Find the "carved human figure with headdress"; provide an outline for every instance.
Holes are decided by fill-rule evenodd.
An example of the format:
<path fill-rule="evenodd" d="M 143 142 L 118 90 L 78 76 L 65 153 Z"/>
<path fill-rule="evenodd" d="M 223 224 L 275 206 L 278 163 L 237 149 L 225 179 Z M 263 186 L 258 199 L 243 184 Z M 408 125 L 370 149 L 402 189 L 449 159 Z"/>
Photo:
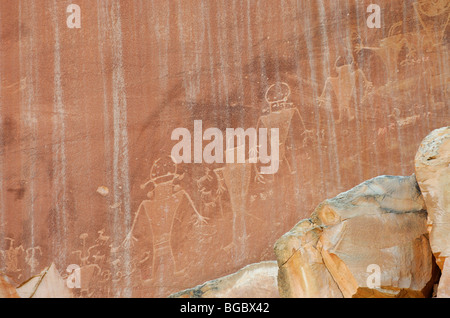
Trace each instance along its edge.
<path fill-rule="evenodd" d="M 267 128 L 269 132 L 271 128 L 279 128 L 279 153 L 280 163 L 284 161 L 287 165 L 290 173 L 294 174 L 295 170 L 291 168 L 289 162 L 286 157 L 286 143 L 291 124 L 295 115 L 297 117 L 300 123 L 302 131 L 302 135 L 310 133 L 307 129 L 303 119 L 299 111 L 289 99 L 291 92 L 289 85 L 283 82 L 279 82 L 272 85 L 266 90 L 265 97 L 266 104 L 262 111 L 262 115 L 258 118 L 257 128 Z M 250 149 L 250 156 L 255 156 L 255 149 Z M 257 175 L 260 180 L 264 179 L 258 174 Z"/>
<path fill-rule="evenodd" d="M 145 183 L 141 185 L 141 189 L 144 189 L 151 184 L 152 189 L 147 193 L 148 200 L 143 200 L 139 206 L 137 211 L 130 231 L 122 244 L 123 248 L 131 248 L 140 241 L 148 241 L 150 236 L 152 241 L 152 246 L 151 250 L 136 250 L 141 254 L 133 256 L 138 258 L 133 261 L 138 267 L 151 257 L 151 279 L 155 280 L 163 274 L 168 275 L 177 272 L 171 239 L 172 235 L 172 230 L 175 219 L 181 217 L 178 214 L 186 209 L 180 209 L 183 204 L 187 205 L 187 209 L 193 211 L 194 224 L 202 224 L 206 223 L 206 218 L 199 214 L 195 206 L 188 193 L 178 185 L 173 183 L 177 180 L 181 180 L 184 176 L 177 173 L 177 166 L 172 157 L 169 156 L 159 159 L 154 162 L 150 172 L 150 179 Z M 149 271 L 148 267 L 141 270 L 145 277 Z"/>

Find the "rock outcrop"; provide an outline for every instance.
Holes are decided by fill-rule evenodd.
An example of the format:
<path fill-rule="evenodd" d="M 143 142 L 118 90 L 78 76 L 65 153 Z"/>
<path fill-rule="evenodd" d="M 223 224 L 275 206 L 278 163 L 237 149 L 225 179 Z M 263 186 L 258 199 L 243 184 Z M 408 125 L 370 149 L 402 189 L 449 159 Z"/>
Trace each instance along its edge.
<path fill-rule="evenodd" d="M 436 259 L 437 263 L 442 271 L 442 275 L 438 292 L 438 298 L 442 292 L 450 297 L 450 274 L 448 257 L 450 257 L 450 127 L 444 127 L 433 131 L 422 141 L 415 158 L 415 167 L 417 180 L 424 198 L 428 214 L 428 222 L 430 234 L 430 242 L 432 251 Z M 443 284 L 447 285 L 445 288 Z"/>
<path fill-rule="evenodd" d="M 317 248 L 318 241 L 322 232 L 322 228 L 308 220 L 303 220 L 296 225 L 292 230 L 281 237 L 276 243 L 275 248 L 279 268 L 278 279 L 279 292 L 281 297 L 298 298 L 312 298 L 343 297 L 341 292 L 324 263 L 320 252 Z"/>
<path fill-rule="evenodd" d="M 279 297 L 277 285 L 277 279 L 278 267 L 276 261 L 267 261 L 249 265 L 234 273 L 227 276 L 206 282 L 204 284 L 182 291 L 169 296 L 173 298 L 275 298 Z"/>
<path fill-rule="evenodd" d="M 15 288 L 14 288 L 12 283 L 10 282 L 9 278 L 0 273 L 0 298 L 17 298 L 19 297 L 17 293 Z"/>
<path fill-rule="evenodd" d="M 431 295 L 433 284 L 436 276 L 433 259 L 428 239 L 427 224 L 427 216 L 423 199 L 414 175 L 409 177 L 381 176 L 367 181 L 350 190 L 320 204 L 308 220 L 303 220 L 276 242 L 275 247 L 279 268 L 279 287 L 281 296 L 295 297 L 427 297 Z"/>
<path fill-rule="evenodd" d="M 22 298 L 71 298 L 72 294 L 65 282 L 63 278 L 61 277 L 54 264 L 52 264 L 45 269 L 38 275 L 32 277 L 20 285 L 17 289 L 18 295 Z"/>
<path fill-rule="evenodd" d="M 442 272 L 437 291 L 437 293 L 436 297 L 439 298 L 450 298 L 450 258 L 446 258 L 445 262 L 442 269 Z"/>

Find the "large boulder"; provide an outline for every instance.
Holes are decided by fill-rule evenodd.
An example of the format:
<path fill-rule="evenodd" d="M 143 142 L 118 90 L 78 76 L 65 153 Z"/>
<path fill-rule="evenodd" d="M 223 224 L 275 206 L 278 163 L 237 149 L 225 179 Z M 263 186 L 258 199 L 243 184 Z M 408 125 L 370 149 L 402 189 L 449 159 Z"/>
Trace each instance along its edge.
<path fill-rule="evenodd" d="M 72 293 L 67 286 L 65 280 L 61 276 L 57 270 L 54 264 L 52 264 L 45 269 L 39 274 L 32 277 L 20 285 L 17 289 L 18 295 L 22 298 L 72 298 Z"/>
<path fill-rule="evenodd" d="M 168 297 L 175 298 L 275 298 L 279 297 L 277 285 L 277 279 L 278 267 L 276 261 L 266 261 L 264 262 L 248 265 L 237 272 L 221 278 L 206 282 L 204 284 L 173 294 Z"/>
<path fill-rule="evenodd" d="M 428 217 L 431 249 L 442 272 L 442 277 L 441 282 L 450 282 L 450 277 L 445 277 L 449 274 L 447 257 L 450 257 L 450 127 L 444 127 L 433 131 L 423 140 L 417 152 L 415 159 L 415 167 L 417 180 L 424 198 L 428 213 Z M 440 286 L 438 290 L 444 290 L 444 286 Z M 443 270 L 445 262 L 447 269 Z"/>
<path fill-rule="evenodd" d="M 414 176 L 409 177 L 381 176 L 367 181 L 348 191 L 321 203 L 312 214 L 310 219 L 302 221 L 274 245 L 278 261 L 280 294 L 284 296 L 305 297 L 429 297 L 435 280 L 434 262 L 428 240 L 427 223 L 427 215 L 423 199 Z"/>
<path fill-rule="evenodd" d="M 290 298 L 330 298 L 343 297 L 341 292 L 324 263 L 320 252 L 317 248 L 317 243 L 322 233 L 322 228 L 308 220 L 303 220 L 296 225 L 292 230 L 282 236 L 275 244 L 275 255 L 276 253 L 279 268 L 278 275 L 278 285 L 280 296 Z"/>

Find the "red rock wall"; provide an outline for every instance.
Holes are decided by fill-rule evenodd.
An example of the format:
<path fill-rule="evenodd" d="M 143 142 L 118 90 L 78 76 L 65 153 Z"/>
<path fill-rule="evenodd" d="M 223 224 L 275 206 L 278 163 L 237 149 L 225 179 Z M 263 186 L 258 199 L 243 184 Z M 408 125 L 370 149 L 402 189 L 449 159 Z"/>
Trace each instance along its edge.
<path fill-rule="evenodd" d="M 82 288 L 74 290 L 76 296 L 163 296 L 233 272 L 249 263 L 274 259 L 273 243 L 299 220 L 308 216 L 318 203 L 377 175 L 408 175 L 413 173 L 414 156 L 421 140 L 433 129 L 449 124 L 449 2 L 381 0 L 381 29 L 367 28 L 367 8 L 371 1 L 234 1 L 143 1 L 88 0 L 60 1 L 4 1 L 0 1 L 0 257 L 0 270 L 20 283 L 54 262 L 62 275 L 71 263 L 82 267 Z M 275 125 L 288 131 L 282 147 L 286 151 L 278 172 L 259 183 L 252 168 L 242 165 L 235 169 L 223 164 L 179 164 L 176 168 L 177 179 L 141 188 L 150 179 L 152 166 L 159 158 L 167 158 L 175 142 L 170 139 L 173 129 L 184 126 L 193 132 L 193 120 L 203 120 L 203 128 L 257 127 L 258 120 L 279 120 L 276 113 L 263 118 L 267 103 L 264 97 L 269 86 L 280 81 L 290 85 L 290 101 L 299 112 Z M 66 7 L 73 2 L 81 7 L 81 29 L 68 29 Z M 158 164 L 156 175 L 174 167 Z M 218 176 L 227 175 L 222 193 Z M 199 221 L 196 212 L 207 218 L 206 223 Z M 134 219 L 142 202 L 142 208 L 133 229 Z M 151 189 L 154 197 L 146 197 Z"/>

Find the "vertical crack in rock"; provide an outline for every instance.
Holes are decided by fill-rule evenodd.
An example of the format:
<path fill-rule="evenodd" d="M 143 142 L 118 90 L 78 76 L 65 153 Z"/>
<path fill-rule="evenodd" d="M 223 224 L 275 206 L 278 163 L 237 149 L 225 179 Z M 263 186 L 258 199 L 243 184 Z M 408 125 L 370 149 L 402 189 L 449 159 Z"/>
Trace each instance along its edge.
<path fill-rule="evenodd" d="M 106 63 L 107 63 L 106 58 L 107 53 L 105 47 L 108 39 L 104 25 L 107 21 L 107 13 L 104 4 L 101 0 L 97 0 L 97 23 L 98 51 L 100 66 L 102 83 L 103 117 L 103 145 L 105 154 L 104 163 L 105 172 L 103 177 L 109 185 L 113 184 L 113 177 L 109 171 L 113 171 L 113 160 L 110 154 L 112 147 L 111 129 L 109 105 L 108 84 L 109 84 Z M 107 210 L 108 216 L 111 215 L 114 217 L 108 217 L 105 223 L 107 223 L 107 228 L 110 229 L 111 233 L 116 233 L 115 228 L 117 220 L 116 215 L 118 209 L 110 207 L 113 205 L 120 205 L 120 201 L 116 201 L 117 197 L 115 196 L 111 198 L 108 195 L 107 200 L 108 205 Z M 112 254 L 108 269 L 114 277 L 117 273 L 114 264 L 115 259 L 112 258 L 117 255 Z M 114 234 L 112 244 L 114 248 L 121 243 L 119 238 Z M 111 287 L 114 292 L 119 288 L 115 282 L 116 281 L 112 281 Z"/>
<path fill-rule="evenodd" d="M 4 168 L 3 156 L 5 143 L 3 137 L 4 133 L 3 129 L 3 121 L 4 123 L 3 112 L 2 91 L 3 87 L 0 87 L 0 233 L 5 233 L 6 217 L 6 211 L 4 207 L 4 190 L 3 192 L 4 182 L 3 183 L 4 174 L 3 170 Z M 3 77 L 3 55 L 0 51 L 0 83 L 2 83 Z M 0 23 L 0 43 L 2 43 L 2 24 Z M 0 266 L 0 272 L 4 271 L 6 266 L 3 262 Z M 4 242 L 0 242 L 0 250 L 3 250 L 5 246 Z M 1 13 L 0 11 L 0 20 L 1 22 Z"/>
<path fill-rule="evenodd" d="M 66 175 L 67 165 L 65 143 L 66 134 L 65 127 L 65 107 L 63 99 L 63 91 L 61 73 L 61 47 L 60 32 L 58 18 L 58 10 L 57 1 L 53 0 L 52 19 L 54 34 L 54 39 L 53 56 L 54 60 L 53 69 L 54 90 L 53 101 L 53 111 L 54 115 L 53 119 L 52 142 L 53 164 L 52 168 L 53 170 L 53 203 L 56 223 L 55 230 L 57 234 L 53 243 L 54 253 L 56 253 L 54 260 L 59 264 L 66 264 L 67 241 L 69 238 L 67 234 L 68 224 L 67 225 L 66 188 Z"/>
<path fill-rule="evenodd" d="M 209 75 L 210 79 L 209 84 L 210 82 L 211 95 L 210 93 L 211 98 L 210 102 L 213 106 L 214 111 L 217 111 L 219 102 L 219 98 L 217 94 L 216 80 L 215 67 L 214 57 L 212 33 L 211 20 L 210 14 L 211 10 L 209 2 L 202 2 L 201 4 L 203 15 L 205 20 L 206 28 L 206 33 L 208 46 L 209 66 Z M 213 119 L 216 126 L 219 122 L 219 118 L 215 113 Z"/>
<path fill-rule="evenodd" d="M 124 215 L 117 218 L 118 222 L 123 223 L 117 226 L 121 229 L 120 234 L 128 233 L 131 227 L 130 195 L 129 172 L 127 117 L 127 102 L 126 98 L 122 46 L 122 30 L 120 14 L 120 5 L 118 1 L 114 1 L 111 8 L 112 17 L 112 42 L 113 66 L 112 81 L 113 115 L 114 147 L 113 153 L 114 181 L 114 194 L 116 202 L 123 202 L 123 210 L 117 210 Z M 126 267 L 126 285 L 123 291 L 123 297 L 131 297 L 129 270 L 128 265 L 130 262 L 129 248 L 125 247 L 124 254 L 124 263 Z M 114 230 L 118 229 L 115 226 Z"/>
<path fill-rule="evenodd" d="M 159 5 L 155 6 L 155 1 L 152 0 L 151 3 L 152 20 L 148 21 L 154 25 L 154 30 L 155 36 L 157 40 L 158 60 L 158 65 L 159 75 L 158 79 L 160 87 L 160 92 L 167 92 L 168 88 L 169 74 L 169 58 L 168 54 L 169 42 L 169 36 L 170 14 L 171 14 L 169 5 L 164 6 L 164 15 L 157 15 L 156 12 L 160 13 L 162 10 L 156 10 Z M 166 101 L 168 96 L 162 95 L 160 100 Z M 160 21 L 161 18 L 162 24 Z"/>
<path fill-rule="evenodd" d="M 341 185 L 340 165 L 339 163 L 338 148 L 337 150 L 338 144 L 336 134 L 335 120 L 333 118 L 333 112 L 329 111 L 331 112 L 327 112 L 328 116 L 327 127 L 329 137 L 328 142 L 329 148 L 327 152 L 329 159 L 328 159 L 330 166 L 329 172 L 330 171 L 336 172 L 336 182 L 338 189 Z M 324 21 L 327 21 L 327 16 L 323 1 L 321 0 L 318 3 L 319 19 L 321 23 L 320 34 L 322 38 L 322 42 L 324 45 L 325 55 L 322 60 L 323 78 L 327 78 L 331 72 L 330 61 L 330 54 L 327 25 Z M 330 107 L 328 108 L 332 109 L 330 104 L 325 107 Z M 353 83 L 347 83 L 347 85 L 351 85 Z"/>
<path fill-rule="evenodd" d="M 226 26 L 227 18 L 226 20 L 227 15 L 224 6 L 223 1 L 219 1 L 214 5 L 218 6 L 216 15 L 218 30 L 218 48 L 220 64 L 220 71 L 221 79 L 219 82 L 219 88 L 220 104 L 229 107 L 229 87 L 228 78 L 230 77 L 228 71 L 229 63 L 225 54 L 225 47 L 228 47 L 227 33 L 228 29 Z M 230 116 L 228 111 L 226 114 L 226 121 L 228 124 Z"/>
<path fill-rule="evenodd" d="M 105 67 L 112 67 L 111 79 L 106 78 L 106 82 L 111 84 L 112 114 L 112 150 L 113 154 L 112 165 L 112 169 L 113 195 L 115 203 L 121 203 L 119 208 L 113 210 L 113 222 L 112 227 L 114 234 L 114 246 L 116 247 L 120 245 L 131 228 L 131 208 L 130 195 L 128 142 L 127 119 L 127 102 L 123 63 L 122 32 L 120 13 L 120 6 L 118 1 L 109 2 L 107 1 L 98 1 L 99 15 L 100 37 L 111 41 L 110 54 L 111 58 L 110 65 L 107 65 L 103 54 L 104 47 L 100 47 L 100 54 Z M 125 247 L 123 250 L 123 264 L 125 272 L 126 286 L 123 290 L 123 296 L 131 296 L 129 269 L 130 259 L 129 248 Z M 110 107 L 106 107 L 105 120 L 110 120 Z M 108 122 L 105 128 L 111 128 Z M 105 106 L 110 105 L 106 101 Z M 107 149 L 108 154 L 111 149 Z M 107 130 L 105 134 L 110 133 Z M 107 93 L 104 97 L 108 97 Z M 109 101 L 109 97 L 105 100 Z"/>
<path fill-rule="evenodd" d="M 22 178 L 29 189 L 28 214 L 30 221 L 30 225 L 29 229 L 30 233 L 30 247 L 32 250 L 35 246 L 35 231 L 39 232 L 39 229 L 34 222 L 36 210 L 35 209 L 35 190 L 36 164 L 38 160 L 37 147 L 37 123 L 38 121 L 37 116 L 38 112 L 37 107 L 37 99 L 34 94 L 37 90 L 36 86 L 39 81 L 39 75 L 37 69 L 38 60 L 36 54 L 36 48 L 34 42 L 34 34 L 27 37 L 28 43 L 27 48 L 26 69 L 26 86 L 24 95 L 26 103 L 25 110 L 25 114 L 26 121 L 25 126 L 29 131 L 29 136 L 30 140 L 28 148 L 29 154 L 26 156 L 29 163 L 29 171 L 25 171 Z M 30 5 L 26 6 L 28 15 L 31 14 L 30 20 L 32 24 L 31 29 L 36 30 L 36 24 L 35 3 L 30 3 Z M 32 261 L 30 270 L 33 274 L 36 269 Z M 22 54 L 20 64 L 23 65 L 24 59 Z M 26 163 L 23 167 L 28 167 Z"/>
<path fill-rule="evenodd" d="M 318 150 L 318 162 L 320 174 L 320 185 L 318 185 L 319 191 L 323 197 L 328 195 L 328 186 L 325 181 L 324 166 L 323 143 L 319 134 L 320 130 L 320 125 L 319 104 L 314 102 L 314 117 L 316 133 L 317 138 L 316 142 Z M 314 37 L 312 28 L 306 28 L 304 31 L 304 35 L 306 44 L 306 48 L 308 57 L 308 62 L 310 70 L 310 79 L 312 83 L 317 83 L 317 73 L 316 61 L 313 43 L 313 39 Z M 308 6 L 304 3 L 297 1 L 297 12 L 304 11 L 304 20 L 305 25 L 312 25 L 313 18 L 312 17 L 312 8 Z M 315 84 L 312 90 L 312 95 L 315 101 L 319 97 L 318 86 Z"/>
<path fill-rule="evenodd" d="M 242 10 L 236 7 L 236 0 L 232 0 L 233 24 L 233 40 L 232 42 L 233 48 L 234 64 L 236 64 L 236 68 L 233 72 L 237 78 L 237 82 L 238 84 L 236 90 L 239 97 L 238 106 L 243 106 L 244 101 L 243 97 L 245 96 L 244 92 L 243 73 L 242 61 L 243 51 L 242 37 L 239 34 L 239 29 L 240 25 L 239 23 L 242 19 Z M 244 117 L 240 117 L 239 127 L 245 127 Z M 239 20 L 238 17 L 238 12 L 239 14 Z"/>

